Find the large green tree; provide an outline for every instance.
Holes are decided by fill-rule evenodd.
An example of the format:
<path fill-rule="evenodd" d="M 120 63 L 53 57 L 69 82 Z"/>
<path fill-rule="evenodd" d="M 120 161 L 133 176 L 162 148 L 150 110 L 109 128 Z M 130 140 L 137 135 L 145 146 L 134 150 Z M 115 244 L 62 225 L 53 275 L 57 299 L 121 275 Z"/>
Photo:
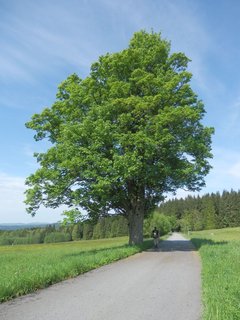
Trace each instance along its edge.
<path fill-rule="evenodd" d="M 160 34 L 141 31 L 134 34 L 127 49 L 117 53 L 100 56 L 98 61 L 92 64 L 89 76 L 82 80 L 75 73 L 60 84 L 56 102 L 49 108 L 44 109 L 42 113 L 33 115 L 31 121 L 27 123 L 27 127 L 36 130 L 35 140 L 48 139 L 53 145 L 44 153 L 35 154 L 40 166 L 38 170 L 27 179 L 26 202 L 28 206 L 28 212 L 34 215 L 41 205 L 48 207 L 55 208 L 62 204 L 84 208 L 90 217 L 103 216 L 113 211 L 126 216 L 129 224 L 129 244 L 141 243 L 143 239 L 143 219 L 164 197 L 167 192 L 172 192 L 179 188 L 186 188 L 190 190 L 199 190 L 204 184 L 204 176 L 209 172 L 210 166 L 207 159 L 211 157 L 211 140 L 212 128 L 204 127 L 201 121 L 205 113 L 204 106 L 190 87 L 191 74 L 187 70 L 189 59 L 182 53 L 170 53 L 170 43 L 162 38 Z"/>

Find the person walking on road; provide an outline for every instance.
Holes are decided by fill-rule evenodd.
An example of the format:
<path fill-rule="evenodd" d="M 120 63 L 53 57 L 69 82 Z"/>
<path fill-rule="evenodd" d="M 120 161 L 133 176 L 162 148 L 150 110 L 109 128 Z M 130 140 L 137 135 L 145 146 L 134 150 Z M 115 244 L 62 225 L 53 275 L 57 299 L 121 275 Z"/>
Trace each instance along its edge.
<path fill-rule="evenodd" d="M 160 234 L 159 230 L 155 227 L 154 228 L 152 231 L 152 236 L 154 243 L 154 247 L 157 248 L 159 247 L 159 240 Z"/>

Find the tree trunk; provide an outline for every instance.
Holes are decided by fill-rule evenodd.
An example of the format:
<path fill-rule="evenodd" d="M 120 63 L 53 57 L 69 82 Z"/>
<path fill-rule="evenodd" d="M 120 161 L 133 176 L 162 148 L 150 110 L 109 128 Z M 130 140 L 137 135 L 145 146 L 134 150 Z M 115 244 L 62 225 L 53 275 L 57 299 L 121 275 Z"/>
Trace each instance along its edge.
<path fill-rule="evenodd" d="M 128 215 L 129 231 L 129 245 L 143 244 L 143 228 L 144 212 L 144 208 L 142 204 L 141 203 L 137 203 L 135 207 L 134 205 L 134 209 L 131 210 Z"/>

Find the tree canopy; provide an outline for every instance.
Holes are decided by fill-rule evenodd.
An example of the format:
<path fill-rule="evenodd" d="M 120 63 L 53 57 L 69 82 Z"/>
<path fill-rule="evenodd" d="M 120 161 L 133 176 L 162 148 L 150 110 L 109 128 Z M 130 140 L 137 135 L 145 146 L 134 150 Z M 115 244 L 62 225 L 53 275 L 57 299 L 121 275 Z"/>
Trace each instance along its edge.
<path fill-rule="evenodd" d="M 190 87 L 191 74 L 187 70 L 189 59 L 182 53 L 170 53 L 170 43 L 162 38 L 160 34 L 141 31 L 134 34 L 127 48 L 120 52 L 100 56 L 97 62 L 92 64 L 90 74 L 84 80 L 74 73 L 59 85 L 55 103 L 50 108 L 46 108 L 39 114 L 35 114 L 26 126 L 36 131 L 35 140 L 48 139 L 53 145 L 46 152 L 34 154 L 40 166 L 36 172 L 27 178 L 26 183 L 29 187 L 26 193 L 27 211 L 34 215 L 41 205 L 48 207 L 55 208 L 61 204 L 85 209 L 89 216 L 93 218 L 104 216 L 113 211 L 126 216 L 129 223 L 130 243 L 140 243 L 142 239 L 143 218 L 163 199 L 165 194 L 183 188 L 190 190 L 199 190 L 204 184 L 204 179 L 210 168 L 208 160 L 211 156 L 211 136 L 214 130 L 200 123 L 205 113 L 204 106 Z"/>

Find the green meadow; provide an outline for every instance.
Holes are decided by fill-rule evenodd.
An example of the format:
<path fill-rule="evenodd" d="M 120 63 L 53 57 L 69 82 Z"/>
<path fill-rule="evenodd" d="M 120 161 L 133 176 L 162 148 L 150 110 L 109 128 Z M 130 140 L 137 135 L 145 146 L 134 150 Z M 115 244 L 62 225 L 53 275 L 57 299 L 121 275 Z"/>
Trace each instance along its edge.
<path fill-rule="evenodd" d="M 121 237 L 111 239 L 79 241 L 49 244 L 2 246 L 0 248 L 0 301 L 2 302 L 37 290 L 48 286 L 54 283 L 73 277 L 114 261 L 127 257 L 152 246 L 152 240 L 145 241 L 143 246 L 128 246 L 128 237 Z M 202 296 L 204 308 L 203 313 L 203 320 L 240 320 L 240 228 L 225 229 L 191 232 L 189 236 L 201 255 L 202 263 Z"/>
<path fill-rule="evenodd" d="M 128 237 L 97 240 L 79 241 L 63 243 L 49 244 L 21 245 L 0 247 L 0 301 L 2 302 L 34 291 L 65 279 L 71 278 L 88 271 L 117 260 L 127 257 L 152 246 L 152 241 L 145 241 L 142 246 L 128 246 Z"/>
<path fill-rule="evenodd" d="M 225 228 L 227 229 L 212 230 L 193 232 L 190 233 L 191 240 L 199 251 L 202 261 L 202 296 L 204 309 L 203 312 L 203 320 L 240 320 L 240 228 Z"/>

